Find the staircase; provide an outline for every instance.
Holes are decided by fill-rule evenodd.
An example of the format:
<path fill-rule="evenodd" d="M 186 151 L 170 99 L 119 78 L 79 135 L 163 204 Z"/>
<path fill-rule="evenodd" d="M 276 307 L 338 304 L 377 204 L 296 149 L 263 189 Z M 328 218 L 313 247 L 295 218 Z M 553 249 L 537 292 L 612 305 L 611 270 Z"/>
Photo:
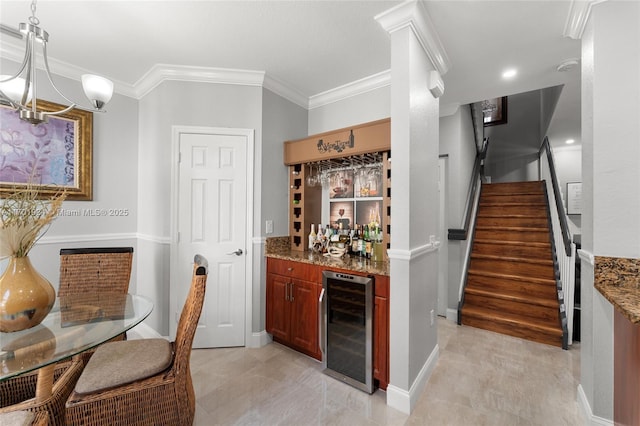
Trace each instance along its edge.
<path fill-rule="evenodd" d="M 555 271 L 544 181 L 508 183 L 483 184 L 478 210 L 475 234 L 461 312 L 461 323 L 467 325 L 555 346 L 563 346 L 563 332 L 561 324 Z"/>

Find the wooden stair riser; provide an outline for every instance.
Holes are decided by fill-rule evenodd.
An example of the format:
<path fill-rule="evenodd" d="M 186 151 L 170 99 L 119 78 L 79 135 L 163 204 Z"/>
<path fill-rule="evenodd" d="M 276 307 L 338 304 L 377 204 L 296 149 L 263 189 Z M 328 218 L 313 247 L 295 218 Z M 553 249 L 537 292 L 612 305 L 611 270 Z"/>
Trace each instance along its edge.
<path fill-rule="evenodd" d="M 465 297 L 465 306 L 470 307 L 477 307 L 498 312 L 516 315 L 521 318 L 527 318 L 534 321 L 546 323 L 550 325 L 555 324 L 559 324 L 559 311 L 557 307 L 542 306 L 533 304 L 504 300 L 497 298 L 474 294 L 467 294 Z"/>
<path fill-rule="evenodd" d="M 499 260 L 491 258 L 487 259 L 483 258 L 477 258 L 472 256 L 469 269 L 476 271 L 483 271 L 508 275 L 516 275 L 524 277 L 548 279 L 550 280 L 555 279 L 555 271 L 553 265 L 542 264 L 508 260 Z"/>
<path fill-rule="evenodd" d="M 536 330 L 531 330 L 524 327 L 520 327 L 509 324 L 505 324 L 493 321 L 490 319 L 484 319 L 466 316 L 463 311 L 462 318 L 462 324 L 495 332 L 537 342 L 559 347 L 562 347 L 562 337 L 544 334 L 540 333 Z"/>
<path fill-rule="evenodd" d="M 511 292 L 513 294 L 534 298 L 557 301 L 557 290 L 555 282 L 551 282 L 548 284 L 541 284 L 532 280 L 528 281 L 503 278 L 490 277 L 482 275 L 476 274 L 470 271 L 467 280 L 467 288 L 478 288 L 486 290 L 492 290 L 499 293 Z"/>
<path fill-rule="evenodd" d="M 476 240 L 473 247 L 473 254 L 479 254 L 494 255 L 506 257 L 529 257 L 539 259 L 552 259 L 552 253 L 550 244 L 535 245 L 523 244 L 490 243 L 483 243 Z"/>
<path fill-rule="evenodd" d="M 490 194 L 513 193 L 540 193 L 544 191 L 540 181 L 533 181 L 531 182 L 513 182 L 507 183 L 485 184 L 482 185 L 482 194 Z"/>
<path fill-rule="evenodd" d="M 546 205 L 540 205 L 536 204 L 532 205 L 520 204 L 511 204 L 513 205 L 505 204 L 502 205 L 498 204 L 479 205 L 478 215 L 506 216 L 519 215 L 533 216 L 547 218 L 547 209 Z"/>
<path fill-rule="evenodd" d="M 513 217 L 505 216 L 504 217 L 498 216 L 482 216 L 478 215 L 476 222 L 476 226 L 496 226 L 519 227 L 544 227 L 548 226 L 548 219 L 545 215 Z"/>
<path fill-rule="evenodd" d="M 545 203 L 546 201 L 544 193 L 536 194 L 489 194 L 483 193 L 480 199 L 480 204 L 491 204 L 514 203 Z"/>
<path fill-rule="evenodd" d="M 484 240 L 507 241 L 532 242 L 539 242 L 550 243 L 550 237 L 547 230 L 539 230 L 539 228 L 528 230 L 517 230 L 519 231 L 497 227 L 486 228 L 482 227 L 477 227 L 475 233 L 475 238 Z"/>

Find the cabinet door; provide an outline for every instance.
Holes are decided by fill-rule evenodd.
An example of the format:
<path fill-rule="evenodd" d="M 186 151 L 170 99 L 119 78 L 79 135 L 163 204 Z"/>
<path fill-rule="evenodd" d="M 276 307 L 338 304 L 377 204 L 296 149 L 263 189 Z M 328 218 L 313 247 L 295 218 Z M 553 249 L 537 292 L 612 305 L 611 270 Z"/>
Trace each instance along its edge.
<path fill-rule="evenodd" d="M 291 335 L 290 340 L 292 344 L 311 355 L 317 358 L 319 350 L 318 343 L 318 315 L 317 284 L 311 282 L 293 279 L 293 300 L 291 305 L 292 309 L 291 318 Z"/>
<path fill-rule="evenodd" d="M 289 290 L 290 278 L 268 273 L 267 275 L 266 296 L 266 330 L 276 338 L 283 340 L 288 341 L 290 336 L 290 303 L 286 298 Z"/>

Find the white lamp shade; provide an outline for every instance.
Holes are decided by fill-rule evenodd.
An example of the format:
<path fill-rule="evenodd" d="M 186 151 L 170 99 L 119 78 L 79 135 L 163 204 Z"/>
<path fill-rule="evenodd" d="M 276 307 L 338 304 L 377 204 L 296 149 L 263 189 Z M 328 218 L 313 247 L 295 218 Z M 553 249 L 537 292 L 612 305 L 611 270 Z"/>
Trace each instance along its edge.
<path fill-rule="evenodd" d="M 7 81 L 2 81 L 10 78 L 12 76 L 6 75 L 0 75 L 0 89 L 8 98 L 17 103 L 21 103 L 24 90 L 26 82 L 23 78 L 18 77 Z M 25 104 L 31 100 L 32 94 L 32 89 L 30 86 L 29 89 L 28 96 Z"/>
<path fill-rule="evenodd" d="M 111 100 L 113 92 L 113 82 L 105 78 L 96 75 L 84 74 L 82 77 L 82 83 L 85 94 L 95 107 L 99 109 Z"/>

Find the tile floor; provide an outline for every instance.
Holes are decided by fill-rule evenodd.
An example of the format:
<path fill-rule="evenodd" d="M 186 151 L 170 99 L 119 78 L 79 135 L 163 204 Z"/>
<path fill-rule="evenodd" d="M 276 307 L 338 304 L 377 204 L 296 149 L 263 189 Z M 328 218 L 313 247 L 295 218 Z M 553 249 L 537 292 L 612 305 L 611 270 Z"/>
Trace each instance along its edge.
<path fill-rule="evenodd" d="M 408 416 L 386 405 L 386 393 L 379 390 L 370 396 L 321 373 L 321 364 L 284 346 L 273 343 L 258 349 L 239 348 L 194 350 L 192 354 L 192 370 L 197 402 L 195 426 L 224 425 L 477 425 L 584 425 L 576 403 L 580 358 L 579 343 L 567 351 L 552 347 L 469 327 L 461 327 L 440 317 L 438 324 L 440 355 L 436 366 L 412 414 Z"/>

